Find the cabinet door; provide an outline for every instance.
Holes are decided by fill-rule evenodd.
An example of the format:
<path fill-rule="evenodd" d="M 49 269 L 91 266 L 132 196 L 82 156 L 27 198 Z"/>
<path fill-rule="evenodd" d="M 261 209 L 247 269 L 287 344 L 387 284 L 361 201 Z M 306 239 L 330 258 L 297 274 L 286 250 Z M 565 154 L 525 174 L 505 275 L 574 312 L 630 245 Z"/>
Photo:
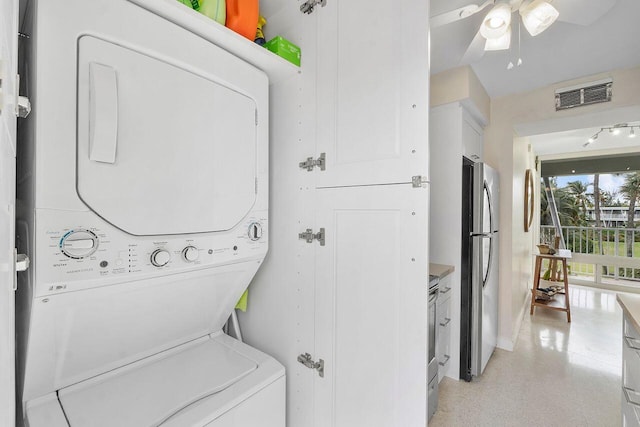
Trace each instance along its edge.
<path fill-rule="evenodd" d="M 17 64 L 18 0 L 8 0 L 0 3 L 0 118 L 0 170 L 2 174 L 0 181 L 0 241 L 2 245 L 0 252 L 0 367 L 0 420 L 0 426 L 15 426 L 15 396 L 14 392 L 15 382 L 14 364 L 15 360 L 14 311 L 15 257 L 15 206 L 16 126 Z"/>
<path fill-rule="evenodd" d="M 403 0 L 392 2 L 372 2 L 367 0 L 330 1 L 325 8 L 319 9 L 318 32 L 317 105 L 317 154 L 326 153 L 326 171 L 316 173 L 318 187 L 326 187 L 411 182 L 411 177 L 417 175 L 428 176 L 428 94 L 429 90 L 428 35 L 428 3 Z"/>
<path fill-rule="evenodd" d="M 468 158 L 476 162 L 480 162 L 483 161 L 483 132 L 481 126 L 473 119 L 469 113 L 463 109 L 462 120 L 462 136 L 464 155 Z"/>
<path fill-rule="evenodd" d="M 316 427 L 387 426 L 422 427 L 426 424 L 427 296 L 427 233 L 428 189 L 416 189 L 406 184 L 398 185 L 321 189 L 316 191 L 317 208 L 315 225 L 326 229 L 326 246 L 316 246 L 316 305 L 315 314 L 316 336 L 315 355 L 324 360 L 324 378 L 315 376 Z"/>
<path fill-rule="evenodd" d="M 436 326 L 438 333 L 436 348 L 436 356 L 438 363 L 438 382 L 443 379 L 451 365 L 451 347 L 450 343 L 451 337 L 451 322 L 452 318 L 451 307 L 451 300 L 450 296 L 446 294 L 441 296 L 442 300 L 438 299 L 437 310 L 437 322 Z"/>

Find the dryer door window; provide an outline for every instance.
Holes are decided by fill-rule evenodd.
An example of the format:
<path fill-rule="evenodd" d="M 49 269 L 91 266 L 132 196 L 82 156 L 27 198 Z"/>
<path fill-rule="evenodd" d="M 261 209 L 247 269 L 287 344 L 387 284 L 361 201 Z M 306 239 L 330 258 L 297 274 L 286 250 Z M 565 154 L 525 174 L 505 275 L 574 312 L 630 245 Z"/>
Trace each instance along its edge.
<path fill-rule="evenodd" d="M 153 235 L 210 232 L 232 229 L 249 212 L 256 200 L 257 158 L 256 149 L 256 102 L 241 90 L 217 79 L 214 71 L 192 69 L 183 64 L 174 64 L 153 53 L 144 53 L 90 36 L 79 38 L 78 73 L 77 190 L 80 197 L 89 208 L 116 227 L 135 235 Z M 221 55 L 219 65 L 224 68 L 226 55 Z"/>

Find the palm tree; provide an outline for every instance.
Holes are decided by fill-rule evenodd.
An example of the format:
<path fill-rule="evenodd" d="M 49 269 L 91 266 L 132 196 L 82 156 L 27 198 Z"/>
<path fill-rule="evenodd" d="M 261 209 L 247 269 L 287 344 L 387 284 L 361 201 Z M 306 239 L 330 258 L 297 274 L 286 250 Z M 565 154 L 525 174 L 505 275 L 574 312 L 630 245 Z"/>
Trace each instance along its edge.
<path fill-rule="evenodd" d="M 602 254 L 602 230 L 598 228 L 601 227 L 601 212 L 600 210 L 601 194 L 599 186 L 599 174 L 595 172 L 594 176 L 593 187 L 594 187 L 593 194 L 594 207 L 595 217 L 595 226 L 598 230 L 598 238 L 596 239 L 598 244 L 597 252 L 598 256 Z"/>
<path fill-rule="evenodd" d="M 619 195 L 617 191 L 600 190 L 600 196 L 601 204 L 608 207 L 622 206 L 619 199 Z"/>
<path fill-rule="evenodd" d="M 625 175 L 625 180 L 619 191 L 623 198 L 628 202 L 627 221 L 626 228 L 627 230 L 625 240 L 627 256 L 633 258 L 634 234 L 635 225 L 634 220 L 636 203 L 640 195 L 640 172 L 633 172 Z"/>
<path fill-rule="evenodd" d="M 575 226 L 583 223 L 580 211 L 571 192 L 566 188 L 557 188 L 555 180 L 551 178 L 550 183 L 559 217 L 561 225 Z M 551 216 L 550 209 L 548 204 L 546 192 L 544 190 L 544 185 L 541 185 L 541 214 L 540 221 L 542 225 L 552 225 L 553 223 Z"/>
<path fill-rule="evenodd" d="M 568 183 L 566 187 L 569 192 L 574 198 L 576 204 L 583 215 L 586 218 L 587 207 L 591 205 L 591 201 L 587 191 L 588 188 L 587 185 L 580 181 L 573 181 Z"/>
<path fill-rule="evenodd" d="M 594 207 L 595 217 L 595 227 L 601 227 L 601 221 L 600 202 L 602 201 L 602 197 L 601 192 L 599 186 L 599 174 L 595 172 L 594 176 L 593 187 L 594 187 L 593 194 Z"/>

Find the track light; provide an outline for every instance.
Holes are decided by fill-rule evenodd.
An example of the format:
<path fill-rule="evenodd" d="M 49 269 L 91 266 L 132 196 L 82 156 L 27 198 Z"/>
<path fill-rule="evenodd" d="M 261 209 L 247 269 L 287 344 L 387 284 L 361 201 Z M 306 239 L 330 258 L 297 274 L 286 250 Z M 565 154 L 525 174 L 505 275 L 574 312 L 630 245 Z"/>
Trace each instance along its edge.
<path fill-rule="evenodd" d="M 635 127 L 638 127 L 640 130 L 640 126 L 632 126 L 626 123 L 620 123 L 615 125 L 607 127 L 603 127 L 591 137 L 583 144 L 583 148 L 585 148 L 594 142 L 598 139 L 599 134 L 605 131 L 609 131 L 610 135 L 615 136 L 619 135 L 623 129 L 628 128 L 630 129 L 628 137 L 631 138 L 636 138 Z"/>
<path fill-rule="evenodd" d="M 584 145 L 583 143 L 583 148 L 585 148 L 597 140 L 600 132 L 602 132 L 602 128 L 601 130 L 588 139 L 586 143 Z"/>

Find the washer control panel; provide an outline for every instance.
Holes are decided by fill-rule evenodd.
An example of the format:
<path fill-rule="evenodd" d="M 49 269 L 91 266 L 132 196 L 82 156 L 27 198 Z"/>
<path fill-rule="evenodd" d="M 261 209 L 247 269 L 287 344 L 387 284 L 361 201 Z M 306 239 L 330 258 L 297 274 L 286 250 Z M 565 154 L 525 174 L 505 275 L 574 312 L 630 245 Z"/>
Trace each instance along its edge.
<path fill-rule="evenodd" d="M 267 212 L 261 212 L 247 218 L 230 231 L 184 235 L 154 236 L 133 236 L 119 230 L 88 212 L 64 212 L 64 215 L 44 210 L 36 213 L 36 238 L 41 241 L 36 246 L 36 276 L 48 278 L 46 283 L 37 283 L 38 295 L 83 289 L 108 284 L 204 268 L 256 258 L 261 259 L 266 255 L 268 244 L 267 228 L 268 224 Z"/>

